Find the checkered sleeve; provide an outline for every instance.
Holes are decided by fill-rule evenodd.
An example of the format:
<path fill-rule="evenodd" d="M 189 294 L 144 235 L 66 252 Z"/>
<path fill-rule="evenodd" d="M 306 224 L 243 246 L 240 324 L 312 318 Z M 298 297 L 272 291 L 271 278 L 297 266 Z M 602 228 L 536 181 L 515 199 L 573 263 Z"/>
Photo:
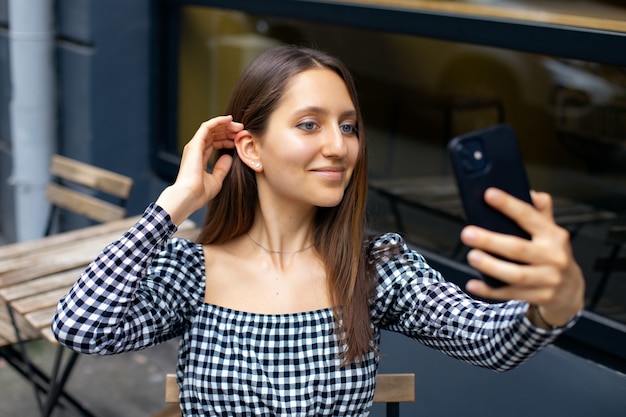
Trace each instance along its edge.
<path fill-rule="evenodd" d="M 371 310 L 373 323 L 384 329 L 401 333 L 453 357 L 475 365 L 499 371 L 504 371 L 516 367 L 551 342 L 555 337 L 574 324 L 574 319 L 565 328 L 549 331 L 533 326 L 526 316 L 528 304 L 520 301 L 493 304 L 475 300 L 462 291 L 459 287 L 444 280 L 440 273 L 431 268 L 420 254 L 410 249 L 399 235 L 390 233 L 381 236 L 372 242 L 372 248 L 382 247 L 396 248 L 379 256 L 376 264 L 378 283 Z"/>
<path fill-rule="evenodd" d="M 139 221 L 117 241 L 109 244 L 87 268 L 67 294 L 60 300 L 52 324 L 53 333 L 60 343 L 78 352 L 90 354 L 111 354 L 140 349 L 157 344 L 180 334 L 203 289 L 204 262 L 201 250 L 193 243 L 183 239 L 169 239 L 177 229 L 166 211 L 153 203 L 148 207 Z"/>

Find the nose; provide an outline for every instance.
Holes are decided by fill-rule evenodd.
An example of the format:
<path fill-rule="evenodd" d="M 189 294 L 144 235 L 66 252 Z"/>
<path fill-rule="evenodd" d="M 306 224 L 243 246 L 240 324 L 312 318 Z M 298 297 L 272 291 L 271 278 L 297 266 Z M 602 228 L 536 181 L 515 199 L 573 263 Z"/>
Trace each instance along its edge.
<path fill-rule="evenodd" d="M 345 136 L 340 130 L 338 126 L 331 130 L 325 135 L 322 149 L 322 153 L 325 157 L 332 158 L 342 158 L 347 155 L 348 149 Z"/>

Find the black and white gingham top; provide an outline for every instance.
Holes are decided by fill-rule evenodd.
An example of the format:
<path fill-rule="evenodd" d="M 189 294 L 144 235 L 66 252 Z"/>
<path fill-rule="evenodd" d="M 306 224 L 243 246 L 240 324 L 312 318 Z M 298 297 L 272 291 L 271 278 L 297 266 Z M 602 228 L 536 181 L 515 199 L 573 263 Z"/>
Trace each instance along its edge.
<path fill-rule="evenodd" d="M 372 403 L 378 359 L 375 353 L 368 354 L 363 360 L 345 367 L 340 366 L 332 309 L 278 315 L 249 313 L 204 303 L 204 261 L 202 246 L 183 239 L 170 239 L 176 228 L 165 211 L 153 204 L 146 211 L 140 221 L 119 240 L 108 246 L 88 267 L 70 291 L 60 302 L 52 324 L 53 331 L 60 342 L 72 349 L 84 353 L 111 354 L 141 349 L 175 337 L 181 336 L 177 374 L 181 394 L 180 403 L 185 416 L 366 416 Z M 492 305 L 474 301 L 453 284 L 444 282 L 439 273 L 429 267 L 422 256 L 408 248 L 397 234 L 386 234 L 373 241 L 372 245 L 400 244 L 400 254 L 377 265 L 378 283 L 371 305 L 372 323 L 378 336 L 380 329 L 397 331 L 450 355 L 474 364 L 498 370 L 507 370 L 519 364 L 556 337 L 561 330 L 548 332 L 534 327 L 524 316 L 528 305 L 518 301 Z"/>

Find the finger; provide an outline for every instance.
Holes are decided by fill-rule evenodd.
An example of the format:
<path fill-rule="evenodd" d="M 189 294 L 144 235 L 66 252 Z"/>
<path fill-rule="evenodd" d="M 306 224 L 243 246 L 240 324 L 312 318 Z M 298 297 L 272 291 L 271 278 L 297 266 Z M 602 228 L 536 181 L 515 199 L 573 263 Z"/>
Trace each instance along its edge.
<path fill-rule="evenodd" d="M 210 141 L 210 145 L 214 149 L 223 149 L 225 148 L 232 149 L 235 147 L 234 142 L 235 137 L 239 132 L 243 130 L 243 124 L 236 122 L 231 122 L 227 125 L 221 126 L 212 130 L 212 137 Z"/>
<path fill-rule="evenodd" d="M 219 184 L 222 184 L 232 165 L 233 159 L 230 155 L 225 154 L 220 156 L 216 162 L 214 166 L 212 171 L 212 175 Z"/>
<path fill-rule="evenodd" d="M 501 259 L 484 252 L 477 250 L 471 250 L 468 254 L 467 258 L 470 265 L 485 275 L 491 276 L 500 280 L 512 286 L 521 287 L 557 287 L 561 282 L 558 278 L 557 272 L 550 264 L 533 265 L 519 264 L 505 259 Z"/>
<path fill-rule="evenodd" d="M 514 221 L 524 230 L 532 235 L 539 232 L 551 222 L 551 216 L 547 218 L 544 213 L 539 211 L 536 207 L 526 202 L 516 198 L 509 194 L 496 188 L 491 187 L 487 189 L 484 196 L 485 200 L 489 205 Z M 539 199 L 542 204 L 546 204 L 544 196 L 539 196 Z"/>
<path fill-rule="evenodd" d="M 212 199 L 222 190 L 223 182 L 232 165 L 232 156 L 224 154 L 216 162 L 211 173 L 206 173 L 205 175 L 204 188 L 207 201 Z"/>
<path fill-rule="evenodd" d="M 481 280 L 477 279 L 472 279 L 467 282 L 465 287 L 467 291 L 479 297 L 486 299 L 502 301 L 513 300 L 522 300 L 535 305 L 540 305 L 552 297 L 553 293 L 552 289 L 548 287 L 526 287 L 506 286 L 497 288 L 491 287 Z"/>
<path fill-rule="evenodd" d="M 195 139 L 201 139 L 212 138 L 218 132 L 222 131 L 226 131 L 227 127 L 232 121 L 232 115 L 227 115 L 225 116 L 218 116 L 208 120 L 204 121 L 200 126 L 194 135 L 192 141 Z"/>
<path fill-rule="evenodd" d="M 233 141 L 237 132 L 243 129 L 243 124 L 232 121 L 232 116 L 227 116 L 219 116 L 206 121 L 202 123 L 190 141 L 184 146 L 182 162 L 184 163 L 191 156 L 197 163 L 202 165 L 202 168 L 206 168 L 214 149 L 231 148 L 235 147 Z"/>
<path fill-rule="evenodd" d="M 232 116 L 229 115 L 225 116 L 217 116 L 202 123 L 188 144 L 192 146 L 200 146 L 203 150 L 217 142 L 233 138 L 237 131 L 243 129 L 243 125 L 237 122 L 233 122 Z"/>
<path fill-rule="evenodd" d="M 543 249 L 539 248 L 527 239 L 511 235 L 494 232 L 475 226 L 465 226 L 461 233 L 461 240 L 465 245 L 520 263 L 529 263 L 538 256 L 543 257 L 541 253 Z"/>
<path fill-rule="evenodd" d="M 543 213 L 549 214 L 551 217 L 553 214 L 553 201 L 551 195 L 547 193 L 531 190 L 530 194 L 533 204 L 537 210 Z"/>

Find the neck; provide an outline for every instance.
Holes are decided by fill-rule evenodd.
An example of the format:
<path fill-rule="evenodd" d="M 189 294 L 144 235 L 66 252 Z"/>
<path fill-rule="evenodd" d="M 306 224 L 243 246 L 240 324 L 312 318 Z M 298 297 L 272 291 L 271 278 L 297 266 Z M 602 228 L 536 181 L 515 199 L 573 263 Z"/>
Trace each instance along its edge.
<path fill-rule="evenodd" d="M 312 248 L 314 240 L 311 232 L 314 214 L 314 211 L 310 211 L 304 214 L 282 211 L 270 211 L 264 210 L 259 206 L 256 211 L 255 216 L 255 220 L 251 228 L 247 233 L 248 238 L 252 244 L 269 254 L 288 255 L 304 252 Z"/>
<path fill-rule="evenodd" d="M 252 237 L 248 232 L 247 234 L 248 238 L 257 246 L 264 250 L 266 252 L 271 254 L 288 255 L 294 254 L 306 251 L 306 250 L 311 249 L 314 245 L 313 243 L 309 244 L 309 245 L 302 248 L 290 251 L 286 251 L 274 250 L 267 247 L 262 244 L 253 238 Z"/>

